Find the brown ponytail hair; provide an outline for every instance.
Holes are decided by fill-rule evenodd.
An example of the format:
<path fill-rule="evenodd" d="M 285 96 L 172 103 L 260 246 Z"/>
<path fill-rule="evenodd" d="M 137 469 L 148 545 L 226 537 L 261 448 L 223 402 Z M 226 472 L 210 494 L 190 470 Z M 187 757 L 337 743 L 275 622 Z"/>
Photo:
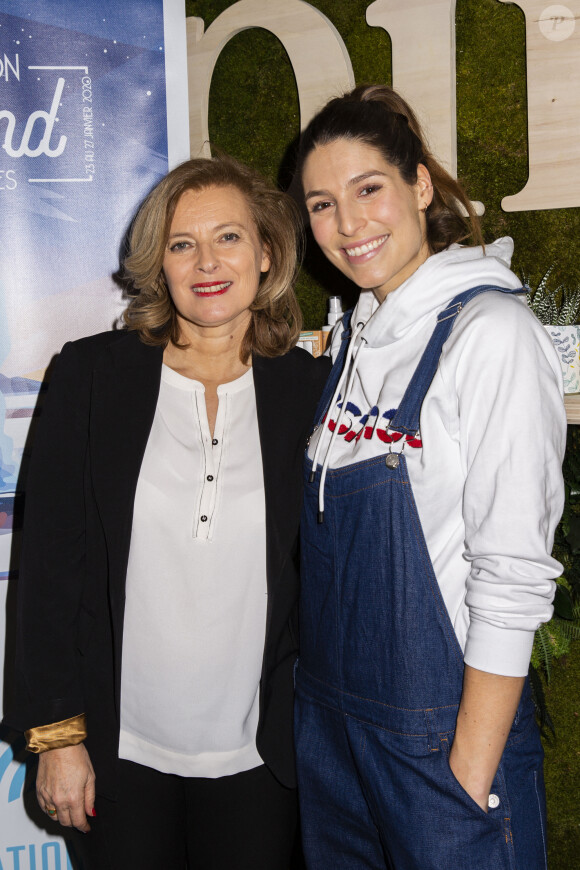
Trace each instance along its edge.
<path fill-rule="evenodd" d="M 479 220 L 461 184 L 444 169 L 431 152 L 416 115 L 408 104 L 396 91 L 385 85 L 363 85 L 329 102 L 309 123 L 302 135 L 298 156 L 298 173 L 301 177 L 306 159 L 316 146 L 328 144 L 338 139 L 348 139 L 362 142 L 378 150 L 389 164 L 396 167 L 407 184 L 414 185 L 417 181 L 417 166 L 422 163 L 429 172 L 433 186 L 433 198 L 425 215 L 427 240 L 431 253 L 438 253 L 452 244 L 470 239 L 474 243 L 484 245 Z"/>

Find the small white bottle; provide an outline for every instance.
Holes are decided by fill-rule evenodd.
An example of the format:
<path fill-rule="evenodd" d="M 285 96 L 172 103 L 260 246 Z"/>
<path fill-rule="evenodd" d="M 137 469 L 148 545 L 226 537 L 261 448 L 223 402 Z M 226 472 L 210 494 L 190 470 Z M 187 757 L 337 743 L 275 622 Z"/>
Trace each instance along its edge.
<path fill-rule="evenodd" d="M 327 316 L 327 323 L 322 326 L 322 349 L 325 350 L 327 345 L 330 334 L 337 321 L 341 319 L 343 314 L 342 305 L 342 300 L 341 296 L 333 296 L 329 298 L 329 310 Z"/>
<path fill-rule="evenodd" d="M 342 300 L 341 296 L 332 296 L 329 300 L 329 311 L 327 317 L 327 325 L 332 326 L 343 316 L 342 304 Z"/>

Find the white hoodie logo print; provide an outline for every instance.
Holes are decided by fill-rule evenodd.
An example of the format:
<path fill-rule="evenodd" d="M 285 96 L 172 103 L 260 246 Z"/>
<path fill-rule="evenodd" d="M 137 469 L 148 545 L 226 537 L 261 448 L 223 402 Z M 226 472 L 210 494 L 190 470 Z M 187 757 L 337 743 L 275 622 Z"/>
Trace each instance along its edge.
<path fill-rule="evenodd" d="M 369 440 L 375 438 L 385 444 L 390 444 L 398 441 L 405 437 L 406 445 L 413 448 L 422 448 L 421 434 L 403 436 L 402 433 L 389 429 L 390 422 L 396 413 L 396 409 L 389 409 L 381 414 L 379 407 L 373 406 L 365 415 L 352 401 L 348 400 L 337 436 L 342 437 L 347 442 L 357 442 L 362 438 Z M 327 415 L 323 421 L 330 431 L 334 432 L 336 425 L 336 419 Z M 342 404 L 340 396 L 335 408 L 340 411 Z"/>

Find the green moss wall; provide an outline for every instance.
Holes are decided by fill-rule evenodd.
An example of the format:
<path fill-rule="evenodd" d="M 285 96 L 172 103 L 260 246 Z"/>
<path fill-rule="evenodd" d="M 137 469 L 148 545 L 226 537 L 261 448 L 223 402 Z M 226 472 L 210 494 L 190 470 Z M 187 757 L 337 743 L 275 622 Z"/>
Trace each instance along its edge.
<path fill-rule="evenodd" d="M 500 207 L 501 198 L 519 192 L 527 180 L 527 137 L 525 33 L 524 14 L 518 7 L 493 0 L 456 0 L 458 171 L 472 199 L 485 202 L 484 234 L 487 241 L 504 234 L 513 236 L 515 243 L 514 268 L 536 282 L 552 263 L 556 263 L 553 282 L 573 285 L 580 281 L 580 267 L 576 240 L 580 231 L 580 208 L 506 213 Z M 287 187 L 291 171 L 293 150 L 299 131 L 298 97 L 291 66 L 282 44 L 269 32 L 257 29 L 242 32 L 228 43 L 216 65 L 210 95 L 210 141 Z M 390 39 L 384 30 L 367 26 L 364 14 L 371 0 L 312 0 L 311 4 L 324 13 L 340 32 L 351 58 L 356 82 L 381 82 L 391 84 L 391 60 Z M 353 291 L 338 274 L 329 270 L 310 244 L 298 290 L 307 328 L 319 328 L 324 318 L 328 293 L 341 292 L 354 299 Z M 206 29 L 218 15 L 232 4 L 231 0 L 186 0 L 186 13 L 203 18 Z"/>
<path fill-rule="evenodd" d="M 484 234 L 487 242 L 501 235 L 511 235 L 515 242 L 514 269 L 537 281 L 552 263 L 556 263 L 553 280 L 573 285 L 580 281 L 580 265 L 577 240 L 580 232 L 580 209 L 504 213 L 499 205 L 503 197 L 519 192 L 527 180 L 527 133 L 525 31 L 524 15 L 519 7 L 492 0 L 456 0 L 458 169 L 471 198 L 485 203 Z M 230 41 L 222 53 L 214 73 L 210 95 L 210 142 L 263 172 L 286 188 L 290 180 L 293 150 L 299 131 L 298 99 L 292 69 L 282 45 L 271 33 L 258 29 L 245 31 Z M 551 840 L 549 849 L 551 870 L 573 870 L 580 867 L 580 818 L 573 783 L 579 784 L 580 740 L 578 721 L 578 661 L 580 654 L 577 643 L 569 676 L 564 662 L 558 662 L 547 701 L 558 731 L 558 740 L 548 746 L 547 782 Z M 331 20 L 344 40 L 352 62 L 356 83 L 379 82 L 391 84 L 391 53 L 389 37 L 383 30 L 367 26 L 364 15 L 371 0 L 308 0 Z M 339 292 L 353 300 L 357 296 L 341 276 L 327 266 L 310 243 L 298 290 L 307 328 L 318 328 L 325 318 L 327 294 Z M 206 28 L 233 0 L 186 0 L 186 13 L 203 18 Z M 428 39 L 419 26 L 417 39 Z M 570 441 L 572 451 L 580 450 Z"/>

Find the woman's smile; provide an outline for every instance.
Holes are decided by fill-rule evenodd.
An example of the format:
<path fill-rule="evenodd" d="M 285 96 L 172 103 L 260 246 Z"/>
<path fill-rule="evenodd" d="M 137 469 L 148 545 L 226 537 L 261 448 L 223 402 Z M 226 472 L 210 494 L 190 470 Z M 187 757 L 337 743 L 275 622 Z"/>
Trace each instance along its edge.
<path fill-rule="evenodd" d="M 212 282 L 198 283 L 193 286 L 193 292 L 201 296 L 216 296 L 221 295 L 227 291 L 231 287 L 233 282 L 229 281 L 224 282 Z"/>
<path fill-rule="evenodd" d="M 387 234 L 379 237 L 365 240 L 358 242 L 354 245 L 342 249 L 350 264 L 362 263 L 367 261 L 377 254 L 389 237 Z"/>
<path fill-rule="evenodd" d="M 244 329 L 250 318 L 250 308 L 258 290 L 262 273 L 270 269 L 270 259 L 262 245 L 246 199 L 235 186 L 213 186 L 199 190 L 189 189 L 183 193 L 177 203 L 171 224 L 163 264 L 163 270 L 169 293 L 177 311 L 180 327 L 185 336 L 207 330 L 228 332 L 238 327 Z"/>
<path fill-rule="evenodd" d="M 303 182 L 313 235 L 327 258 L 342 272 L 362 289 L 372 289 L 379 301 L 405 281 L 429 256 L 424 212 L 432 197 L 431 179 L 425 167 L 419 163 L 416 183 L 409 184 L 402 177 L 397 167 L 387 162 L 380 151 L 360 141 L 340 138 L 312 149 L 304 164 Z"/>

